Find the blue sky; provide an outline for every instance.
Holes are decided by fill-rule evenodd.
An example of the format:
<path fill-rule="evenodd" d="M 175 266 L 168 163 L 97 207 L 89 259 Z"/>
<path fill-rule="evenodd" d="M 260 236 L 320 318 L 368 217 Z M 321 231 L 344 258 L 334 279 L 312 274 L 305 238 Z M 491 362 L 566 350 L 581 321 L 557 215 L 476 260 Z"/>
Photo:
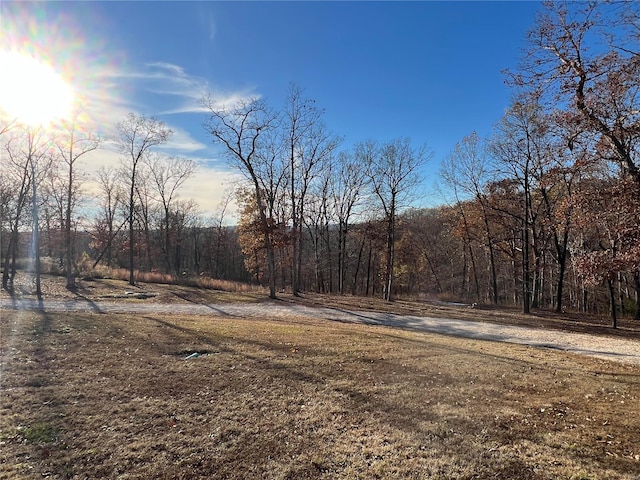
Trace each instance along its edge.
<path fill-rule="evenodd" d="M 463 137 L 474 131 L 487 136 L 503 113 L 513 93 L 504 83 L 503 68 L 516 68 L 525 46 L 525 34 L 533 25 L 540 4 L 536 2 L 84 2 L 16 3 L 4 1 L 0 4 L 4 40 L 34 42 L 67 77 L 85 96 L 86 108 L 93 111 L 95 124 L 105 132 L 129 111 L 158 117 L 177 132 L 167 150 L 197 159 L 202 165 L 197 178 L 181 196 L 194 196 L 204 211 L 212 211 L 231 173 L 202 127 L 205 116 L 197 102 L 206 91 L 223 98 L 261 96 L 275 107 L 281 106 L 289 83 L 294 82 L 325 111 L 327 127 L 344 138 L 343 149 L 368 138 L 383 142 L 399 137 L 410 137 L 415 145 L 427 144 L 435 155 L 425 170 L 425 202 L 432 203 L 429 194 L 441 161 Z M 104 152 L 92 160 L 89 170 L 100 164 L 117 161 L 111 153 Z"/>

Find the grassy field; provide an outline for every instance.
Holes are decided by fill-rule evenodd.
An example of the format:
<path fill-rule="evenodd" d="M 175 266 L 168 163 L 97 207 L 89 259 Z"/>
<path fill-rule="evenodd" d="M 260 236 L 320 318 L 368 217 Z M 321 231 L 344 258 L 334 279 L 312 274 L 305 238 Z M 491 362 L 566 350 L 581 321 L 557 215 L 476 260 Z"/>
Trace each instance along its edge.
<path fill-rule="evenodd" d="M 225 479 L 380 478 L 489 479 L 640 479 L 640 367 L 532 348 L 373 327 L 303 319 L 276 320 L 210 317 L 1 311 L 0 478 Z"/>

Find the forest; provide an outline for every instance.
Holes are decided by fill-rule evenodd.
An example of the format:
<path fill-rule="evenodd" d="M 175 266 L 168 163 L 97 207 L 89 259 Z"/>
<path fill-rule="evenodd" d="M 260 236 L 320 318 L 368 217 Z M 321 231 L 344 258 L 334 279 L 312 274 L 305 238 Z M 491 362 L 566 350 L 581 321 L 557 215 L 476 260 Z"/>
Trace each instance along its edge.
<path fill-rule="evenodd" d="M 37 295 L 41 295 L 40 273 L 66 274 L 68 288 L 73 289 L 81 276 L 103 272 L 125 272 L 132 286 L 144 272 L 164 281 L 204 284 L 206 278 L 266 285 L 272 298 L 285 291 L 298 295 L 306 291 L 381 297 L 389 301 L 404 296 L 521 308 L 527 314 L 534 308 L 610 315 L 614 326 L 620 314 L 640 319 L 640 4 L 633 2 L 548 2 L 532 27 L 518 68 L 503 73 L 513 92 L 512 100 L 488 139 L 469 131 L 443 160 L 434 158 L 427 145 L 416 145 L 408 138 L 362 140 L 348 147 L 324 122 L 324 111 L 299 85 L 289 84 L 282 106 L 258 98 L 222 106 L 213 95 L 202 98 L 204 129 L 233 169 L 246 180 L 230 189 L 214 215 L 205 217 L 180 189 L 197 168 L 194 159 L 166 156 L 160 148 L 173 134 L 161 120 L 132 113 L 116 124 L 117 135 L 108 139 L 82 127 L 81 112 L 54 131 L 24 126 L 3 116 L 0 130 L 2 174 L 0 178 L 0 223 L 3 289 L 12 291 L 17 269 L 35 271 Z M 121 163 L 100 170 L 95 180 L 100 189 L 87 197 L 82 160 L 108 144 L 119 151 Z M 415 208 L 416 202 L 424 193 L 423 165 L 441 161 L 439 177 L 444 203 L 435 208 Z M 237 225 L 229 226 L 227 209 L 233 200 L 242 208 Z"/>

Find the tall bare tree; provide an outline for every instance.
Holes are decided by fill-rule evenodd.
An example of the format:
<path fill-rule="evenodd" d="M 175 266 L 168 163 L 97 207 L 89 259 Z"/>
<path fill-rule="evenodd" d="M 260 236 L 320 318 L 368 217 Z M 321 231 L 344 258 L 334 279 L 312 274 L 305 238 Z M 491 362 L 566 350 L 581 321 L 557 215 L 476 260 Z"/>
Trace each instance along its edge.
<path fill-rule="evenodd" d="M 16 256 L 18 245 L 18 234 L 30 193 L 31 207 L 31 223 L 32 227 L 31 252 L 35 277 L 36 294 L 40 299 L 42 294 L 41 286 L 39 204 L 39 186 L 50 169 L 54 159 L 51 150 L 51 138 L 43 128 L 27 126 L 13 130 L 5 150 L 10 168 L 15 168 L 16 180 L 21 181 L 23 186 L 19 189 L 12 222 L 12 230 L 5 258 L 5 266 L 3 276 L 3 288 L 11 290 L 16 270 Z"/>
<path fill-rule="evenodd" d="M 16 259 L 20 227 L 25 221 L 24 215 L 28 202 L 31 189 L 32 175 L 29 165 L 28 158 L 23 158 L 20 146 L 22 139 L 17 136 L 12 136 L 5 145 L 2 157 L 3 171 L 2 175 L 5 195 L 3 197 L 9 201 L 2 206 L 9 233 L 9 239 L 2 242 L 4 250 L 4 264 L 2 280 L 2 285 L 5 290 L 13 291 L 13 282 L 16 272 Z"/>
<path fill-rule="evenodd" d="M 292 224 L 292 288 L 294 295 L 298 294 L 300 287 L 300 274 L 302 261 L 303 239 L 303 227 L 305 211 L 305 202 L 312 182 L 327 163 L 340 140 L 329 133 L 322 119 L 324 111 L 316 107 L 315 100 L 304 98 L 302 89 L 296 85 L 291 84 L 288 92 L 284 114 L 285 121 L 283 128 L 283 133 L 288 164 L 288 177 L 289 196 Z"/>
<path fill-rule="evenodd" d="M 503 209 L 502 213 L 515 216 L 522 224 L 522 259 L 523 313 L 530 313 L 532 299 L 536 297 L 533 291 L 533 276 L 539 271 L 531 266 L 531 261 L 534 253 L 537 266 L 539 257 L 539 249 L 538 242 L 540 238 L 537 228 L 536 220 L 539 209 L 534 206 L 534 189 L 537 189 L 535 172 L 545 163 L 552 152 L 549 142 L 549 123 L 540 106 L 532 102 L 522 102 L 515 99 L 497 127 L 496 134 L 491 143 L 491 149 L 502 173 L 509 179 L 515 180 L 520 188 L 520 202 L 515 210 L 512 205 L 507 209 Z"/>
<path fill-rule="evenodd" d="M 82 157 L 100 147 L 102 140 L 95 132 L 89 131 L 85 132 L 80 129 L 82 112 L 78 111 L 71 120 L 63 123 L 63 134 L 59 136 L 56 143 L 60 157 L 66 169 L 66 191 L 64 211 L 65 267 L 67 280 L 66 287 L 71 290 L 76 288 L 73 260 L 74 256 L 74 244 L 72 234 L 72 221 L 74 213 L 74 209 L 77 205 L 80 186 L 77 164 Z"/>
<path fill-rule="evenodd" d="M 496 266 L 494 242 L 494 235 L 490 228 L 489 213 L 489 208 L 483 191 L 486 184 L 491 178 L 491 167 L 483 143 L 475 132 L 463 138 L 461 142 L 457 143 L 453 152 L 444 160 L 440 174 L 448 184 L 453 187 L 454 192 L 461 190 L 468 196 L 473 196 L 480 206 L 489 254 L 491 278 L 491 299 L 494 304 L 498 304 L 498 292 Z"/>
<path fill-rule="evenodd" d="M 146 160 L 149 168 L 149 172 L 155 192 L 162 207 L 163 218 L 161 228 L 164 233 L 164 238 L 162 249 L 165 257 L 167 272 L 173 271 L 172 252 L 172 240 L 171 235 L 170 220 L 173 204 L 178 190 L 183 184 L 195 171 L 196 163 L 191 159 L 180 157 L 168 157 L 157 154 L 153 155 L 149 155 Z"/>
<path fill-rule="evenodd" d="M 122 121 L 117 124 L 118 135 L 115 140 L 123 157 L 123 170 L 126 174 L 129 192 L 128 199 L 129 247 L 129 285 L 135 285 L 134 270 L 135 238 L 134 233 L 136 201 L 139 171 L 143 160 L 153 148 L 167 142 L 172 132 L 164 123 L 156 119 L 130 113 Z"/>
<path fill-rule="evenodd" d="M 276 298 L 276 273 L 274 243 L 274 202 L 283 183 L 283 168 L 275 163 L 281 158 L 280 152 L 274 152 L 273 130 L 277 124 L 278 116 L 261 99 L 241 100 L 230 106 L 221 105 L 209 96 L 202 99 L 202 103 L 208 110 L 209 118 L 205 125 L 207 132 L 212 135 L 214 141 L 222 146 L 231 165 L 240 171 L 251 184 L 256 203 L 260 223 L 264 237 L 264 247 L 266 251 L 270 298 Z M 271 137 L 265 140 L 265 136 Z"/>
<path fill-rule="evenodd" d="M 97 173 L 97 179 L 99 184 L 101 205 L 99 214 L 95 221 L 95 233 L 94 244 L 100 249 L 93 266 L 96 267 L 104 255 L 107 255 L 106 260 L 107 266 L 112 266 L 113 258 L 113 244 L 114 240 L 127 222 L 126 216 L 119 226 L 116 226 L 116 218 L 119 210 L 121 210 L 126 195 L 120 184 L 119 173 L 114 167 L 101 167 Z"/>
<path fill-rule="evenodd" d="M 347 238 L 351 219 L 358 204 L 363 198 L 367 185 L 366 164 L 360 162 L 352 152 L 340 152 L 333 170 L 328 172 L 330 178 L 329 193 L 334 214 L 338 222 L 338 290 L 340 294 L 345 294 L 345 284 L 347 251 Z"/>
<path fill-rule="evenodd" d="M 412 200 L 416 190 L 422 179 L 420 169 L 433 154 L 424 146 L 417 149 L 411 146 L 410 140 L 406 138 L 392 141 L 379 147 L 373 143 L 365 144 L 358 150 L 358 155 L 367 163 L 367 175 L 371 183 L 372 189 L 384 212 L 387 232 L 386 259 L 384 277 L 383 298 L 388 301 L 392 300 L 394 270 L 394 255 L 396 228 L 396 219 L 399 211 L 406 206 Z"/>
<path fill-rule="evenodd" d="M 329 168 L 325 168 L 311 188 L 306 202 L 305 213 L 303 220 L 307 230 L 308 237 L 311 241 L 313 254 L 313 275 L 316 292 L 334 292 L 333 267 L 334 261 L 332 253 L 331 232 L 330 225 L 335 217 L 331 208 L 332 201 L 331 196 L 331 182 L 335 181 L 333 171 Z"/>

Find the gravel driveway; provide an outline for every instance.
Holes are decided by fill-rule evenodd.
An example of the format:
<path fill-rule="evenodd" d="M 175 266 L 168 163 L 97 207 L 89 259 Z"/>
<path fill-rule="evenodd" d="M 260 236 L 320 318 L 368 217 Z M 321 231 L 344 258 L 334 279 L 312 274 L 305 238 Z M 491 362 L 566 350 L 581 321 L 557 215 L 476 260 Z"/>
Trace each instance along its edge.
<path fill-rule="evenodd" d="M 532 328 L 441 318 L 410 316 L 364 311 L 355 311 L 332 308 L 315 308 L 298 305 L 286 305 L 276 302 L 252 304 L 176 304 L 116 302 L 72 301 L 51 301 L 19 300 L 1 299 L 0 304 L 1 309 L 40 309 L 53 312 L 77 312 L 206 315 L 228 317 L 259 317 L 282 318 L 301 316 L 309 318 L 401 328 L 482 340 L 508 342 L 536 347 L 560 350 L 625 363 L 640 365 L 640 341 L 603 336 L 599 336 L 545 329 Z"/>

